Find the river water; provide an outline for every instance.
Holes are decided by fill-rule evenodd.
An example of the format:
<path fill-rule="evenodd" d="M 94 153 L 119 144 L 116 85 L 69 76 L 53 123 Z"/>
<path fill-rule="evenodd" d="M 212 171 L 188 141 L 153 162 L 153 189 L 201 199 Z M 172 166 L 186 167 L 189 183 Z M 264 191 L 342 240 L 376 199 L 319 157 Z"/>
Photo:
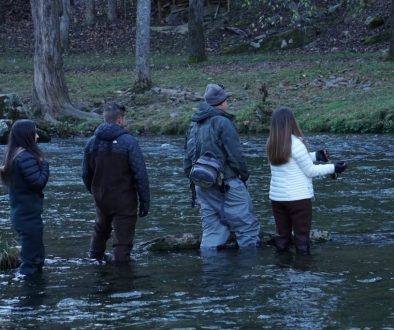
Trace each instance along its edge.
<path fill-rule="evenodd" d="M 0 272 L 0 328 L 79 329 L 324 329 L 394 329 L 394 275 L 393 266 L 394 244 L 394 135 L 313 135 L 307 137 L 312 148 L 328 147 L 333 160 L 349 160 L 349 169 L 336 180 L 327 177 L 314 179 L 315 194 L 313 228 L 331 231 L 332 241 L 313 244 L 311 258 L 298 257 L 293 254 L 278 257 L 270 245 L 254 251 L 224 251 L 202 254 L 198 251 L 172 252 L 147 252 L 137 248 L 140 243 L 169 234 L 200 233 L 198 210 L 190 208 L 190 197 L 187 181 L 182 174 L 182 155 L 183 139 L 178 137 L 145 137 L 138 139 L 145 155 L 151 182 L 152 207 L 149 216 L 140 220 L 137 226 L 132 264 L 122 267 L 95 263 L 87 259 L 87 252 L 95 214 L 91 196 L 86 192 L 80 179 L 83 148 L 86 138 L 56 140 L 41 146 L 51 165 L 51 177 L 46 189 L 46 208 L 44 214 L 47 258 L 44 273 L 34 280 L 24 281 L 17 278 L 14 271 Z M 268 199 L 269 172 L 264 149 L 266 137 L 242 137 L 242 143 L 247 161 L 252 173 L 250 189 L 257 215 L 264 231 L 274 231 L 274 223 Z M 10 225 L 7 197 L 2 189 L 0 196 L 0 235 L 9 240 L 16 237 Z M 4 146 L 0 146 L 0 157 L 4 152 Z"/>

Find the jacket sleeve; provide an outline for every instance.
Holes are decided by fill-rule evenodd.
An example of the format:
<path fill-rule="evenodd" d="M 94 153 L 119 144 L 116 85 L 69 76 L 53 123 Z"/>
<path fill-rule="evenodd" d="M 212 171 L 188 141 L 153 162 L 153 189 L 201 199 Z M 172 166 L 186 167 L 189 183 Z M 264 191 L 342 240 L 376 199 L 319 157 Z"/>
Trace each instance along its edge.
<path fill-rule="evenodd" d="M 292 157 L 295 161 L 304 174 L 308 177 L 312 178 L 317 176 L 321 176 L 334 173 L 335 169 L 334 164 L 324 164 L 316 165 L 313 163 L 313 159 L 306 147 L 300 140 L 296 138 L 292 138 Z"/>
<path fill-rule="evenodd" d="M 17 163 L 23 177 L 26 181 L 29 187 L 34 191 L 41 192 L 45 187 L 48 181 L 49 177 L 49 166 L 48 162 L 44 160 L 40 162 L 31 154 L 28 152 L 24 152 L 17 158 L 18 162 Z"/>
<path fill-rule="evenodd" d="M 133 137 L 133 140 L 129 147 L 129 153 L 128 157 L 129 161 L 129 165 L 132 172 L 135 180 L 140 204 L 144 204 L 146 209 L 148 210 L 150 205 L 150 194 L 149 181 L 143 154 L 142 153 L 137 141 Z"/>
<path fill-rule="evenodd" d="M 227 160 L 228 164 L 239 176 L 242 181 L 246 181 L 249 177 L 249 172 L 241 150 L 241 148 L 238 133 L 231 121 L 227 120 L 228 123 L 224 124 L 221 129 L 220 133 L 220 137 L 227 155 Z"/>
<path fill-rule="evenodd" d="M 93 176 L 93 174 L 89 166 L 88 158 L 88 154 L 89 150 L 88 146 L 86 146 L 84 152 L 84 156 L 82 166 L 82 179 L 85 186 L 87 190 L 91 193 L 91 187 Z"/>

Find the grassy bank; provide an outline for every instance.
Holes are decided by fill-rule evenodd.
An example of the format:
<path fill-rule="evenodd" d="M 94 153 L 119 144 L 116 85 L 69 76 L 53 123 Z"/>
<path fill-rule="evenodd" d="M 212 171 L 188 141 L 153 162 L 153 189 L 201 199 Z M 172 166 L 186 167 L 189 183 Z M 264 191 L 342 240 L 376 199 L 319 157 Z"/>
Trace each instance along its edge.
<path fill-rule="evenodd" d="M 283 53 L 285 54 L 260 54 L 212 57 L 204 64 L 188 65 L 186 57 L 161 55 L 152 55 L 152 75 L 154 86 L 203 94 L 205 85 L 210 82 L 219 82 L 224 84 L 227 90 L 235 93 L 230 102 L 231 111 L 236 115 L 238 129 L 244 133 L 258 133 L 267 131 L 271 111 L 279 105 L 286 105 L 294 109 L 303 130 L 313 132 L 350 133 L 394 133 L 394 64 L 383 60 L 382 54 L 373 53 L 361 54 L 351 53 L 305 54 Z M 136 132 L 147 132 L 155 134 L 179 134 L 183 133 L 198 102 L 189 101 L 179 97 L 168 97 L 159 93 L 149 92 L 143 95 L 134 95 L 130 90 L 134 80 L 134 59 L 132 54 L 124 54 L 112 55 L 96 54 L 68 55 L 64 57 L 67 84 L 73 102 L 90 110 L 100 106 L 105 101 L 117 101 L 126 105 L 129 111 L 129 128 Z M 0 93 L 17 92 L 28 105 L 31 95 L 31 85 L 33 73 L 32 58 L 20 55 L 9 54 L 0 56 Z M 264 85 L 268 91 L 268 96 L 264 102 L 260 89 Z"/>

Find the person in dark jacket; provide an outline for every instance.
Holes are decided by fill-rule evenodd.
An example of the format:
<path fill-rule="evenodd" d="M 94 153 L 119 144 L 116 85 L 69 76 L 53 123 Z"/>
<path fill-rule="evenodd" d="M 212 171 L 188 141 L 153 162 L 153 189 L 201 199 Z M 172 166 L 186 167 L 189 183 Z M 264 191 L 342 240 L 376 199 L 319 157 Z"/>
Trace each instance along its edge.
<path fill-rule="evenodd" d="M 192 123 L 186 135 L 185 145 L 184 166 L 185 175 L 189 177 L 194 162 L 202 155 L 207 152 L 212 153 L 222 166 L 224 179 L 224 188 L 217 185 L 208 188 L 196 187 L 197 199 L 200 205 L 200 212 L 202 221 L 203 233 L 200 248 L 215 248 L 225 244 L 231 232 L 235 233 L 239 247 L 258 246 L 260 226 L 256 219 L 253 209 L 252 202 L 246 186 L 249 174 L 240 146 L 239 137 L 233 122 L 234 116 L 226 112 L 228 107 L 227 99 L 230 94 L 225 91 L 223 85 L 213 84 L 208 84 L 204 96 L 206 102 L 200 105 L 197 113 L 192 116 Z"/>
<path fill-rule="evenodd" d="M 87 189 L 93 196 L 96 208 L 96 218 L 93 235 L 91 239 L 89 255 L 92 259 L 103 260 L 107 242 L 113 229 L 113 261 L 118 262 L 126 262 L 130 260 L 130 254 L 133 244 L 137 214 L 142 218 L 148 214 L 150 202 L 149 182 L 144 158 L 136 139 L 124 130 L 125 120 L 125 108 L 115 103 L 106 103 L 104 110 L 104 123 L 97 128 L 94 135 L 87 143 L 84 154 L 82 179 Z"/>
<path fill-rule="evenodd" d="M 24 119 L 25 120 L 17 120 L 13 125 L 9 137 L 7 150 L 5 154 L 4 163 L 0 170 L 2 181 L 7 186 L 9 196 L 11 212 L 11 221 L 14 228 L 18 234 L 20 239 L 21 249 L 20 254 L 22 263 L 19 268 L 20 275 L 32 275 L 41 271 L 44 264 L 45 254 L 43 239 L 43 222 L 41 217 L 43 210 L 43 201 L 44 197 L 43 192 L 49 177 L 49 166 L 37 144 L 38 135 L 36 131 L 36 126 L 33 121 Z"/>

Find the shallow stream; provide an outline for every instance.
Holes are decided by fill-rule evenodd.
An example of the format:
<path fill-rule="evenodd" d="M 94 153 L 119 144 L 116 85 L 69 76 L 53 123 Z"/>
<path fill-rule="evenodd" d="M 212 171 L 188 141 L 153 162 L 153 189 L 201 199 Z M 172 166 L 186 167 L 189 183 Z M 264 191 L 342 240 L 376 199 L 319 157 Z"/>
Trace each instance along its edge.
<path fill-rule="evenodd" d="M 190 194 L 182 170 L 183 139 L 176 137 L 139 138 L 147 163 L 151 185 L 152 207 L 149 216 L 140 220 L 137 226 L 132 264 L 122 267 L 94 263 L 87 259 L 87 252 L 95 214 L 91 196 L 86 192 L 80 178 L 83 149 L 86 138 L 56 140 L 41 146 L 50 163 L 51 177 L 45 192 L 45 239 L 47 258 L 43 276 L 30 281 L 17 280 L 14 271 L 0 272 L 0 328 L 78 329 L 109 328 L 136 329 L 394 329 L 394 135 L 314 135 L 307 138 L 313 148 L 328 147 L 333 160 L 349 160 L 349 169 L 336 180 L 327 177 L 314 179 L 315 194 L 313 228 L 330 231 L 333 237 L 332 241 L 312 245 L 312 258 L 297 257 L 293 254 L 282 257 L 276 256 L 272 247 L 266 246 L 255 251 L 225 251 L 202 254 L 198 251 L 164 253 L 144 252 L 137 248 L 140 243 L 169 234 L 200 233 L 198 210 L 190 208 Z M 269 172 L 264 149 L 266 137 L 243 137 L 242 142 L 246 158 L 252 174 L 250 189 L 257 215 L 264 231 L 274 231 L 274 223 L 268 198 Z M 2 237 L 8 240 L 16 237 L 10 225 L 7 197 L 1 189 L 0 200 L 0 229 Z M 0 157 L 4 152 L 4 146 L 0 146 Z"/>

